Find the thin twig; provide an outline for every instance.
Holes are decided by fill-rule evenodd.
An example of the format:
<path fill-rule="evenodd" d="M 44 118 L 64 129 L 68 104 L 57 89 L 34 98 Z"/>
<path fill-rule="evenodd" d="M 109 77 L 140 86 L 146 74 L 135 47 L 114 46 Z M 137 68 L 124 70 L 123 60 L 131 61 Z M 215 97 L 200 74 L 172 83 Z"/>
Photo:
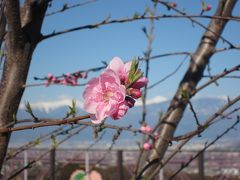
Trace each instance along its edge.
<path fill-rule="evenodd" d="M 213 31 L 198 21 L 194 19 L 192 18 L 194 17 L 187 17 L 191 22 L 196 24 L 203 28 L 204 29 L 211 32 L 212 33 L 218 35 L 220 38 L 221 39 L 225 42 L 229 44 L 230 47 L 236 47 L 233 44 L 221 35 L 219 34 L 217 34 Z M 164 1 L 160 0 L 158 0 L 158 4 L 159 3 L 165 6 L 169 9 L 169 8 L 174 10 L 176 12 L 182 15 L 186 15 L 186 13 L 174 7 L 173 7 L 168 3 Z"/>
<path fill-rule="evenodd" d="M 240 17 L 236 16 L 227 17 L 217 16 L 198 15 L 165 15 L 151 16 L 146 16 L 145 13 L 136 17 L 136 16 L 131 17 L 133 18 L 125 18 L 119 19 L 109 20 L 109 17 L 108 17 L 101 21 L 97 23 L 93 24 L 86 25 L 68 29 L 61 31 L 55 32 L 42 36 L 41 40 L 43 40 L 51 38 L 56 36 L 61 35 L 72 32 L 87 29 L 93 29 L 98 28 L 101 26 L 112 24 L 114 24 L 130 22 L 142 20 L 148 20 L 153 19 L 158 20 L 164 18 L 201 18 L 214 19 L 231 20 L 236 21 L 240 21 Z M 228 42 L 227 40 L 226 42 Z"/>
<path fill-rule="evenodd" d="M 226 75 L 235 71 L 239 71 L 240 69 L 240 64 L 237 65 L 232 68 L 228 70 L 225 69 L 223 72 L 215 76 L 207 82 L 197 88 L 192 92 L 191 96 L 193 96 L 199 91 L 211 84 L 215 82 L 219 79 L 226 76 Z"/>
<path fill-rule="evenodd" d="M 50 119 L 40 119 L 39 117 L 39 120 L 44 122 L 46 123 L 40 123 L 29 125 L 13 127 L 0 127 L 0 133 L 3 133 L 17 131 L 29 129 L 33 129 L 41 127 L 52 126 L 54 126 L 66 124 L 70 124 L 77 123 L 78 121 L 90 118 L 90 115 L 86 115 L 84 116 L 80 116 L 72 118 L 61 120 L 57 119 L 50 121 L 48 120 Z"/>
<path fill-rule="evenodd" d="M 176 68 L 175 70 L 161 79 L 148 87 L 148 89 L 151 89 L 165 81 L 176 73 L 181 67 L 183 65 L 184 61 L 182 61 Z"/>
<path fill-rule="evenodd" d="M 89 0 L 87 1 L 71 5 L 65 4 L 64 4 L 62 8 L 56 11 L 49 13 L 46 14 L 46 16 L 49 16 L 64 12 L 65 11 L 78 7 L 86 5 L 97 1 L 98 0 Z"/>
<path fill-rule="evenodd" d="M 162 168 L 176 153 L 180 151 L 182 147 L 194 137 L 194 136 L 199 133 L 195 131 L 194 130 L 194 134 L 185 138 L 184 139 L 176 148 L 176 149 L 172 154 L 168 156 L 164 162 L 160 162 L 160 158 L 154 159 L 147 164 L 146 165 L 141 171 L 138 176 L 138 178 L 141 178 L 142 174 L 149 168 L 154 164 L 159 163 L 160 168 Z M 216 118 L 220 116 L 223 118 L 223 116 L 221 116 L 225 111 L 234 104 L 240 100 L 240 96 L 237 96 L 237 97 L 232 100 L 231 100 L 224 106 L 215 113 L 205 121 L 206 122 L 202 125 L 203 127 L 207 124 L 211 122 L 216 119 Z M 206 131 L 206 128 L 202 128 L 201 131 L 202 133 L 205 129 Z M 173 138 L 169 139 L 172 140 L 176 140 Z M 159 171 L 159 168 L 155 168 L 158 169 Z M 155 173 L 154 173 L 152 174 L 157 174 Z M 157 172 L 156 170 L 155 172 Z"/>
<path fill-rule="evenodd" d="M 173 141 L 178 141 L 182 140 L 187 139 L 201 133 L 202 132 L 210 126 L 217 122 L 216 118 L 211 118 L 206 121 L 200 126 L 195 130 L 193 131 L 188 132 L 183 135 L 176 136 L 170 139 Z M 221 118 L 219 119 L 223 119 L 229 116 L 229 115 L 234 113 L 240 110 L 240 108 L 236 108 L 230 112 L 226 114 L 218 114 L 217 116 Z M 239 97 L 238 102 L 240 99 Z M 217 111 L 216 115 L 217 113 L 218 113 Z"/>
<path fill-rule="evenodd" d="M 112 150 L 114 146 L 116 141 L 118 140 L 120 135 L 121 135 L 121 131 L 117 130 L 116 132 L 117 133 L 113 135 L 112 143 L 111 144 L 104 154 L 95 164 L 95 166 L 94 164 L 90 170 L 89 168 L 89 172 L 86 172 L 85 175 L 89 174 L 92 170 L 102 162 L 109 154 Z"/>
<path fill-rule="evenodd" d="M 152 46 L 154 38 L 154 19 L 151 19 L 150 22 L 150 27 L 149 34 L 144 26 L 143 31 L 144 33 L 147 38 L 148 42 L 146 52 L 144 53 L 145 55 L 145 61 L 146 65 L 145 72 L 145 77 L 148 78 L 150 62 L 149 60 L 152 52 Z M 146 102 L 148 86 L 148 84 L 147 83 L 144 87 L 143 93 L 142 96 L 142 117 L 141 124 L 145 122 L 147 113 Z M 154 4 L 154 7 L 152 12 L 150 12 L 152 16 L 155 16 L 157 7 L 157 4 Z"/>
<path fill-rule="evenodd" d="M 36 158 L 37 159 L 31 161 L 26 165 L 20 169 L 18 170 L 9 177 L 6 179 L 8 180 L 12 179 L 18 175 L 26 169 L 33 167 L 31 166 L 33 165 L 38 161 L 48 154 L 50 152 L 51 152 L 52 149 L 54 149 L 72 137 L 78 134 L 88 126 L 82 126 L 80 129 L 70 134 L 65 138 L 58 143 L 47 151 L 42 154 Z"/>
<path fill-rule="evenodd" d="M 240 79 L 240 76 L 225 76 L 221 78 L 234 79 Z M 201 77 L 206 78 L 210 78 L 214 77 L 214 75 L 208 76 L 210 75 L 204 75 Z"/>
<path fill-rule="evenodd" d="M 44 142 L 52 138 L 50 137 L 52 136 L 56 136 L 54 137 L 64 134 L 68 134 L 68 133 L 76 128 L 80 127 L 82 125 L 78 125 L 76 126 L 72 126 L 64 130 L 64 128 L 63 127 L 59 128 L 56 129 L 46 134 L 39 137 L 34 140 L 27 143 L 18 148 L 16 152 L 12 153 L 10 153 L 6 156 L 5 161 L 7 161 L 15 157 L 20 153 L 26 150 L 34 147 L 39 144 L 39 143 Z"/>
<path fill-rule="evenodd" d="M 190 52 L 186 52 L 182 51 L 184 52 L 178 52 L 166 53 L 158 55 L 156 55 L 149 57 L 149 60 L 152 60 L 165 57 L 172 56 L 179 56 L 183 55 L 190 56 L 193 54 Z M 163 82 L 174 74 L 178 69 L 178 67 L 180 68 L 183 63 L 183 62 L 179 64 L 179 65 L 173 73 L 171 73 L 165 77 L 153 84 L 149 86 L 148 85 L 148 89 L 154 88 L 155 84 L 157 85 Z M 104 61 L 105 66 L 104 66 L 93 68 L 86 70 L 80 70 L 71 74 L 74 74 L 80 72 L 96 72 L 101 70 L 107 67 L 107 63 L 105 62 Z M 239 50 L 240 48 L 240 46 L 235 46 L 237 47 L 229 47 L 219 48 L 214 51 L 216 53 L 222 52 L 230 50 Z M 22 86 L 25 88 L 30 87 L 45 86 L 45 83 L 32 83 L 34 84 L 28 84 Z M 48 79 L 45 77 L 36 77 L 33 79 L 38 80 L 45 81 Z M 137 59 L 140 61 L 146 61 L 146 59 L 145 57 L 141 57 Z M 81 83 L 83 84 L 75 85 L 78 86 L 84 86 L 87 84 L 85 83 Z M 53 84 L 48 84 L 51 85 L 60 85 L 62 84 L 51 83 Z M 58 76 L 55 78 L 59 78 L 63 77 L 63 75 L 62 76 Z M 71 86 L 71 87 L 75 87 L 75 86 Z"/>
<path fill-rule="evenodd" d="M 195 120 L 198 127 L 201 127 L 201 125 L 197 116 L 197 115 L 196 111 L 195 111 L 193 106 L 190 100 L 188 102 L 190 109 L 190 110 L 193 114 Z"/>
<path fill-rule="evenodd" d="M 47 122 L 45 123 L 40 123 L 23 126 L 20 126 L 11 128 L 1 127 L 0 129 L 0 133 L 10 132 L 14 131 L 18 131 L 28 129 L 33 129 L 41 127 L 52 126 L 67 124 L 77 124 L 84 125 L 92 127 L 97 127 L 101 126 L 101 128 L 106 128 L 113 129 L 121 131 L 128 131 L 134 133 L 139 133 L 148 135 L 150 137 L 152 136 L 140 130 L 141 129 L 134 128 L 133 129 L 131 125 L 127 126 L 120 126 L 109 124 L 95 124 L 91 122 L 84 122 L 80 120 L 82 120 L 90 118 L 89 114 L 84 116 L 78 116 L 73 118 L 63 119 L 65 120 L 57 119 L 49 119 L 39 118 L 39 121 L 42 122 Z M 26 119 L 24 120 L 19 120 L 21 121 L 34 122 L 34 119 Z"/>
<path fill-rule="evenodd" d="M 178 174 L 186 167 L 188 167 L 188 165 L 202 153 L 208 149 L 208 148 L 214 144 L 225 135 L 231 130 L 235 128 L 235 126 L 240 122 L 239 115 L 235 123 L 228 128 L 222 133 L 219 135 L 212 141 L 210 143 L 206 144 L 204 148 L 197 153 L 196 152 L 195 156 L 191 157 L 188 162 L 187 162 L 184 164 L 182 164 L 181 168 L 178 169 L 174 174 L 169 177 L 169 180 L 172 179 Z"/>

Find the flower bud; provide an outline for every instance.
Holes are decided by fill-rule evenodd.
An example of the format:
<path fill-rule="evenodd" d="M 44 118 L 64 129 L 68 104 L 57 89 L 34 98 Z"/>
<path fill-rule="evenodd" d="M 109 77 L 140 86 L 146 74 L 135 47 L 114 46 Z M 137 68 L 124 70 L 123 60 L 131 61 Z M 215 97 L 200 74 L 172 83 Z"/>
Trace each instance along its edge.
<path fill-rule="evenodd" d="M 152 149 L 152 145 L 148 142 L 145 142 L 143 145 L 143 149 L 147 151 L 151 149 Z"/>
<path fill-rule="evenodd" d="M 80 77 L 84 79 L 86 79 L 88 75 L 88 73 L 86 72 L 82 72 Z"/>
<path fill-rule="evenodd" d="M 71 73 L 67 73 L 66 76 L 69 78 L 71 78 L 72 74 L 71 76 Z"/>
<path fill-rule="evenodd" d="M 155 140 L 159 139 L 159 135 L 156 131 L 154 134 L 154 138 Z"/>
<path fill-rule="evenodd" d="M 50 79 L 54 77 L 53 74 L 49 73 L 47 77 L 49 78 L 47 79 Z"/>
<path fill-rule="evenodd" d="M 213 7 L 209 4 L 210 5 L 207 5 L 206 11 L 210 11 L 212 8 Z"/>
<path fill-rule="evenodd" d="M 140 79 L 133 83 L 134 84 L 130 87 L 137 89 L 139 89 L 143 87 L 148 83 L 148 79 L 145 77 L 141 77 Z"/>
<path fill-rule="evenodd" d="M 140 90 L 138 89 L 131 88 L 129 91 L 129 95 L 135 99 L 136 99 L 140 98 L 142 94 Z"/>
<path fill-rule="evenodd" d="M 150 126 L 146 124 L 144 125 L 142 125 L 140 129 L 143 133 L 150 134 L 152 130 Z"/>
<path fill-rule="evenodd" d="M 148 124 L 145 128 L 145 132 L 148 134 L 150 134 L 152 130 L 150 126 Z"/>
<path fill-rule="evenodd" d="M 169 3 L 169 7 L 170 6 L 173 8 L 177 7 L 177 3 L 175 2 L 171 2 L 173 3 Z"/>
<path fill-rule="evenodd" d="M 212 9 L 212 5 L 209 4 L 207 5 L 204 7 L 203 7 L 202 11 L 210 11 Z"/>

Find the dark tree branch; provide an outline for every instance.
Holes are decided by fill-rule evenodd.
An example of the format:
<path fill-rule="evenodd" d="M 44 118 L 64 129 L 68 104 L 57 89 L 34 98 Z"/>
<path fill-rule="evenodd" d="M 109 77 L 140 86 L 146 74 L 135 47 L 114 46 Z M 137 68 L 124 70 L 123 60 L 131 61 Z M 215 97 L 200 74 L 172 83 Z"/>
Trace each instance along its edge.
<path fill-rule="evenodd" d="M 13 127 L 0 127 L 0 133 L 3 133 L 17 131 L 28 129 L 33 129 L 41 127 L 52 126 L 54 126 L 66 124 L 78 123 L 76 122 L 85 119 L 90 118 L 89 114 L 84 116 L 80 116 L 72 118 L 61 120 L 55 119 L 57 120 L 51 120 L 51 121 L 48 119 L 40 119 L 38 120 L 42 123 L 31 124 L 33 125 L 28 125 Z M 36 121 L 34 120 L 29 120 L 32 121 Z"/>
<path fill-rule="evenodd" d="M 142 20 L 147 20 L 154 19 L 159 20 L 163 18 L 204 18 L 220 20 L 231 20 L 240 21 L 240 17 L 227 16 L 223 17 L 218 15 L 213 16 L 197 15 L 165 15 L 151 16 L 147 16 L 144 14 L 139 16 L 130 18 L 125 18 L 119 19 L 109 20 L 109 17 L 106 18 L 100 22 L 93 24 L 86 25 L 73 28 L 67 29 L 61 31 L 55 32 L 45 35 L 40 39 L 43 40 L 48 39 L 50 38 L 68 33 L 81 30 L 88 29 L 93 29 L 98 28 L 101 26 L 103 26 L 113 24 L 125 23 L 130 22 Z"/>

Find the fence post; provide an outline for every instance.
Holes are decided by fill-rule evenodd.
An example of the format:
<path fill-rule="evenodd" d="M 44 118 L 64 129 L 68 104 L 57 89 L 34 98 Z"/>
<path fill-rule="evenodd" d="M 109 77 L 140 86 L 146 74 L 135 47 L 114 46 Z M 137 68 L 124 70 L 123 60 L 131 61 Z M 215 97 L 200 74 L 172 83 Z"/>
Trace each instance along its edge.
<path fill-rule="evenodd" d="M 198 159 L 198 166 L 199 176 L 199 180 L 204 180 L 205 179 L 204 174 L 204 152 L 203 152 L 199 154 Z"/>
<path fill-rule="evenodd" d="M 86 179 L 87 180 L 89 180 L 90 179 L 89 174 L 90 176 L 90 172 L 88 171 L 90 171 L 89 162 L 89 153 L 87 149 L 85 152 L 85 167 L 86 177 L 85 175 Z"/>
<path fill-rule="evenodd" d="M 50 180 L 55 180 L 55 155 L 56 149 L 54 148 L 52 148 L 50 154 Z"/>
<path fill-rule="evenodd" d="M 24 166 L 27 166 L 28 162 L 27 151 L 26 149 L 24 152 Z M 25 169 L 24 172 L 24 180 L 28 180 L 28 169 Z"/>
<path fill-rule="evenodd" d="M 123 164 L 123 151 L 122 150 L 118 150 L 117 153 L 117 162 L 118 176 L 119 180 L 124 180 Z"/>
<path fill-rule="evenodd" d="M 164 180 L 164 176 L 163 171 L 164 171 L 162 167 L 159 172 L 159 180 Z"/>

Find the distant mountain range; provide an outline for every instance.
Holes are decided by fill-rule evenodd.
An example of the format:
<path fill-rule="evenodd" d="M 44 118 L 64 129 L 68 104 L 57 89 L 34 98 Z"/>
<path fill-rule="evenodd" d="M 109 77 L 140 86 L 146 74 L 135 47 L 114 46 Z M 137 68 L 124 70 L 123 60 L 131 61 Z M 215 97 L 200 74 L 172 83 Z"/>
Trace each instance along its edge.
<path fill-rule="evenodd" d="M 197 114 L 200 123 L 204 122 L 208 117 L 214 113 L 227 102 L 225 98 L 196 98 L 192 100 L 193 106 Z M 34 139 L 40 135 L 48 132 L 59 127 L 47 127 L 45 128 L 38 128 L 38 129 L 15 132 L 12 135 L 10 143 L 10 146 L 19 146 L 19 145 Z M 142 106 L 136 106 L 129 110 L 127 114 L 123 119 L 115 121 L 110 119 L 106 119 L 106 123 L 110 124 L 114 124 L 120 126 L 127 126 L 131 125 L 135 128 L 140 128 L 139 122 L 142 116 Z M 200 142 L 207 140 L 210 140 L 214 138 L 232 124 L 235 120 L 236 115 L 231 119 L 225 119 L 218 122 L 203 133 L 201 134 L 201 138 L 196 137 L 193 142 L 199 141 Z M 90 144 L 94 141 L 93 134 L 93 128 L 89 127 L 81 133 L 74 137 L 62 147 L 81 147 Z M 158 122 L 160 112 L 165 112 L 169 105 L 170 101 L 164 101 L 166 102 L 149 104 L 147 107 L 147 115 L 146 119 L 148 123 L 152 126 Z M 184 114 L 183 118 L 178 127 L 175 135 L 179 135 L 193 130 L 197 128 L 195 120 L 193 114 L 188 107 Z M 64 117 L 68 107 L 63 105 L 46 111 L 44 108 L 33 108 L 33 112 L 37 117 L 48 118 L 60 118 Z M 141 136 L 137 135 L 127 132 L 123 132 L 120 136 L 119 140 L 117 144 L 125 146 L 136 146 L 136 141 L 140 139 L 141 141 Z M 237 125 L 237 131 L 232 131 L 225 136 L 223 140 L 226 142 L 234 142 L 239 141 L 240 133 L 240 125 Z M 113 130 L 107 130 L 104 136 L 102 141 L 107 145 L 111 143 L 112 136 L 116 132 Z M 30 116 L 26 113 L 24 109 L 20 108 L 18 114 L 19 119 L 29 118 Z M 79 108 L 78 114 L 86 114 Z M 236 103 L 231 109 L 235 107 L 239 107 L 240 103 Z M 65 136 L 61 135 L 59 139 Z M 70 127 L 69 125 L 64 128 Z"/>

